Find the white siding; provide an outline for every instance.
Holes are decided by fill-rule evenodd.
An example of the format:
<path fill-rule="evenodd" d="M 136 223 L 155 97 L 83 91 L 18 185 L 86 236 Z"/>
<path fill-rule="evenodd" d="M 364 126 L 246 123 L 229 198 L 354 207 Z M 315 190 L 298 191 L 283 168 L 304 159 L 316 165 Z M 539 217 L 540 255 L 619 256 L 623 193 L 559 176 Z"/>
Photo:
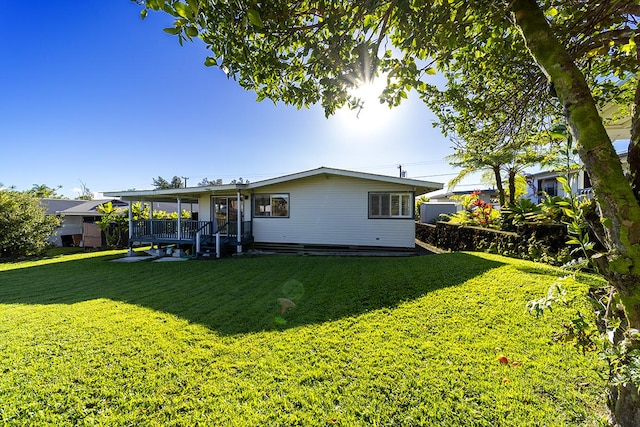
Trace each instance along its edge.
<path fill-rule="evenodd" d="M 256 243 L 285 243 L 339 245 L 353 245 L 409 248 L 414 246 L 415 226 L 413 218 L 405 219 L 368 219 L 368 192 L 413 191 L 412 187 L 334 175 L 320 175 L 256 189 L 254 193 L 289 193 L 289 218 L 273 217 L 253 217 L 253 232 Z M 251 209 L 251 205 L 247 204 L 247 208 Z"/>
<path fill-rule="evenodd" d="M 212 221 L 211 214 L 211 194 L 207 194 L 199 197 L 198 204 L 198 221 Z"/>

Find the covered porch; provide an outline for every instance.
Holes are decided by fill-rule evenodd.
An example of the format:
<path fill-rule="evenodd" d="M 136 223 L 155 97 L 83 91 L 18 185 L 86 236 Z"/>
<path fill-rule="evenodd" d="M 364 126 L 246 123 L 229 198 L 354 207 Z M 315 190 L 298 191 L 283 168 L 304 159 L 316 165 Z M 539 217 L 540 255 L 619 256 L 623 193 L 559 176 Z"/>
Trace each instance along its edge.
<path fill-rule="evenodd" d="M 172 220 L 144 219 L 146 220 L 131 220 L 129 227 L 130 232 L 129 243 L 130 248 L 135 242 L 142 243 L 148 243 L 159 246 L 175 245 L 179 248 L 185 246 L 192 246 L 192 254 L 201 254 L 215 250 L 215 256 L 219 259 L 225 246 L 233 246 L 237 248 L 252 242 L 252 221 L 243 221 L 239 224 L 235 223 L 216 221 L 204 221 L 180 219 Z"/>
<path fill-rule="evenodd" d="M 240 254 L 243 250 L 243 246 L 253 242 L 253 234 L 251 217 L 248 213 L 249 220 L 244 220 L 245 214 L 244 201 L 249 199 L 249 195 L 243 195 L 241 185 L 229 185 L 142 191 L 129 191 L 121 195 L 121 199 L 129 203 L 129 242 L 130 254 L 135 244 L 150 244 L 160 250 L 166 247 L 172 247 L 173 256 L 183 256 L 187 250 L 191 256 L 202 255 L 220 257 L 226 249 Z M 155 202 L 176 203 L 179 219 L 154 219 L 153 207 Z M 134 218 L 132 207 L 136 201 L 151 208 L 147 219 Z M 187 209 L 198 203 L 198 214 L 195 218 L 192 210 L 192 219 L 182 218 L 183 207 Z"/>

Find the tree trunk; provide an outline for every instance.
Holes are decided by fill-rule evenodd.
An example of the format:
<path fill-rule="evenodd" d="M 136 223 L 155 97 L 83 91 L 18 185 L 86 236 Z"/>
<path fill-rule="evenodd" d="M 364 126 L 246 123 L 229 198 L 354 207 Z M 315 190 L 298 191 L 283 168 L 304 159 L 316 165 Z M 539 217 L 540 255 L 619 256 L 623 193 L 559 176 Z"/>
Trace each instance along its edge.
<path fill-rule="evenodd" d="M 617 291 L 628 325 L 625 341 L 629 349 L 640 348 L 637 335 L 628 333 L 640 330 L 640 206 L 622 169 L 620 161 L 606 132 L 584 77 L 565 48 L 558 41 L 535 0 L 514 0 L 511 7 L 514 19 L 532 56 L 551 81 L 562 104 L 583 164 L 591 179 L 605 227 L 604 243 L 608 252 L 599 258 L 600 271 Z M 640 396 L 635 385 L 630 384 L 626 386 L 612 386 L 610 406 L 614 423 L 620 426 L 640 426 Z"/>
<path fill-rule="evenodd" d="M 633 192 L 637 200 L 640 200 L 640 80 L 639 78 L 636 88 L 634 100 L 634 106 L 632 118 L 632 123 L 631 136 L 628 151 L 628 161 L 630 172 Z M 640 52 L 637 53 L 640 57 Z"/>
<path fill-rule="evenodd" d="M 501 207 L 505 206 L 505 195 L 502 180 L 500 167 L 499 165 L 496 165 L 492 166 L 492 170 L 493 170 L 499 197 L 499 202 Z"/>
<path fill-rule="evenodd" d="M 516 171 L 513 169 L 509 169 L 508 175 L 509 193 L 509 205 L 511 205 L 515 204 L 516 186 Z"/>

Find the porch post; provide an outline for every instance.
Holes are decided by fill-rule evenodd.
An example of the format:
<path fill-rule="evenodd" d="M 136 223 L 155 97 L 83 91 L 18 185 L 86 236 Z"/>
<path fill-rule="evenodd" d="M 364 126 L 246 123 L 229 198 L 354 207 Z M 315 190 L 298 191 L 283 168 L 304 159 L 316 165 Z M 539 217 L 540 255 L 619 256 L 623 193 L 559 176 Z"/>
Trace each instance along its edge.
<path fill-rule="evenodd" d="M 237 253 L 242 253 L 242 246 L 241 242 L 242 234 L 242 208 L 241 204 L 242 200 L 240 188 L 237 191 Z"/>
<path fill-rule="evenodd" d="M 128 201 L 128 223 L 129 227 L 128 232 L 129 241 L 128 242 L 128 256 L 132 256 L 134 255 L 132 246 L 133 230 L 133 223 L 132 200 Z"/>
<path fill-rule="evenodd" d="M 178 212 L 177 225 L 177 237 L 178 241 L 181 241 L 182 237 L 182 233 L 181 214 L 182 208 L 181 199 L 179 196 L 177 199 L 177 208 Z M 180 245 L 179 244 L 174 253 L 174 256 L 180 257 L 181 255 L 180 249 Z"/>
<path fill-rule="evenodd" d="M 149 223 L 149 228 L 148 232 L 150 236 L 154 236 L 153 217 L 153 199 L 150 199 L 149 204 L 149 218 L 148 225 Z M 156 255 L 161 256 L 160 249 L 159 243 L 156 248 L 157 250 Z M 144 209 L 144 201 L 141 201 L 141 216 Z M 151 249 L 152 251 L 154 247 L 154 243 L 152 241 L 151 245 Z"/>

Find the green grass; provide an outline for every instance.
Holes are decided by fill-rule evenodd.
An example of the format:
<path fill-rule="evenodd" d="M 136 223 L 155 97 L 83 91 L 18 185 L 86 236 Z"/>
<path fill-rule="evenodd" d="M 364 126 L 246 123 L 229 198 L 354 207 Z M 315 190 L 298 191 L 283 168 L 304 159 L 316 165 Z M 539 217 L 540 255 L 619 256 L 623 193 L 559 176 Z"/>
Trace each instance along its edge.
<path fill-rule="evenodd" d="M 236 257 L 215 261 L 108 263 L 122 251 L 58 256 L 38 261 L 0 264 L 0 425 L 286 426 L 369 425 L 396 426 L 527 426 L 598 425 L 604 412 L 604 382 L 596 371 L 602 369 L 595 354 L 580 355 L 572 346 L 551 343 L 551 335 L 580 308 L 588 312 L 584 291 L 597 280 L 586 276 L 567 289 L 574 300 L 570 308 L 559 307 L 540 319 L 526 313 L 526 301 L 540 297 L 564 272 L 542 265 L 488 255 L 459 253 L 407 258 L 307 257 Z M 292 298 L 298 305 L 280 318 L 279 296 Z M 520 367 L 500 365 L 496 359 L 498 352 L 522 363 Z"/>

